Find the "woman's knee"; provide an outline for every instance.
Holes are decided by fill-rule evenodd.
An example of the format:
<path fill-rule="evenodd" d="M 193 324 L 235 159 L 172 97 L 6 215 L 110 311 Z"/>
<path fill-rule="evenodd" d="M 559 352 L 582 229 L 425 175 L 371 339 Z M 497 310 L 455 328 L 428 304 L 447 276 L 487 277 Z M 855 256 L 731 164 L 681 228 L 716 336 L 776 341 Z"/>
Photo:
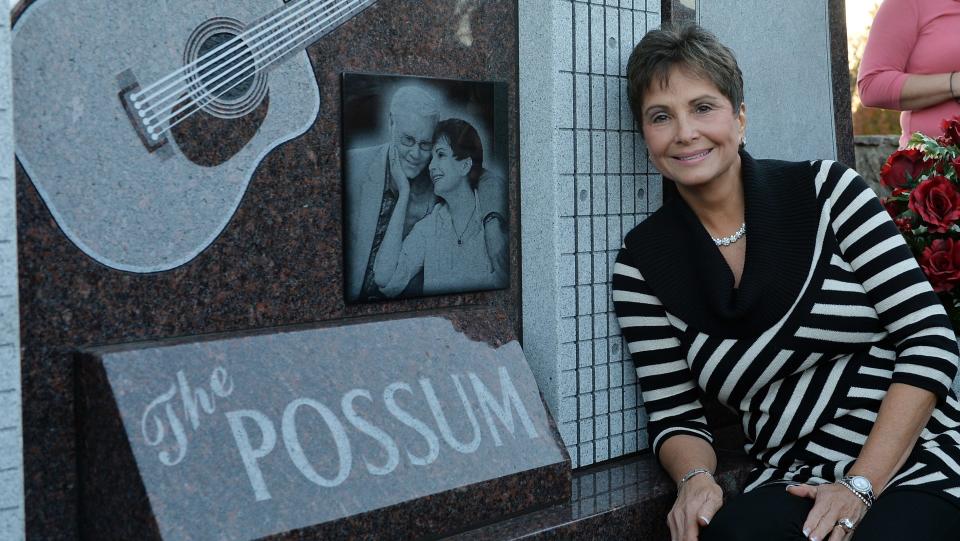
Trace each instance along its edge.
<path fill-rule="evenodd" d="M 807 515 L 812 506 L 811 502 L 788 494 L 779 486 L 760 488 L 748 493 L 735 496 L 729 499 L 714 517 L 709 526 L 704 527 L 700 536 L 701 541 L 736 541 L 805 540 L 801 530 Z"/>

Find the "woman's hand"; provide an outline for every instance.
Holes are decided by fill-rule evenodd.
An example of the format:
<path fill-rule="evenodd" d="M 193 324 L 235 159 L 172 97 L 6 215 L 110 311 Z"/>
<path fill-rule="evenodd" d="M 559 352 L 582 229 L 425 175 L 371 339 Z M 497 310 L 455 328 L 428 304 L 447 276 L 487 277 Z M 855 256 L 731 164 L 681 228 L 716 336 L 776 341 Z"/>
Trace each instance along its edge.
<path fill-rule="evenodd" d="M 849 519 L 854 525 L 858 524 L 868 509 L 864 503 L 849 489 L 837 483 L 816 486 L 807 484 L 788 486 L 787 492 L 795 496 L 809 498 L 815 500 L 814 506 L 811 510 L 803 526 L 803 534 L 812 541 L 841 541 L 849 538 L 853 531 L 847 532 L 836 523 L 845 518 Z"/>
<path fill-rule="evenodd" d="M 483 227 L 484 239 L 490 265 L 490 271 L 498 277 L 498 283 L 502 280 L 506 280 L 509 253 L 508 252 L 508 233 L 504 222 L 496 215 L 484 219 Z"/>
<path fill-rule="evenodd" d="M 708 525 L 723 503 L 723 491 L 710 475 L 701 474 L 690 478 L 682 485 L 672 509 L 669 513 L 667 519 L 671 534 L 671 541 L 697 541 L 700 528 Z"/>

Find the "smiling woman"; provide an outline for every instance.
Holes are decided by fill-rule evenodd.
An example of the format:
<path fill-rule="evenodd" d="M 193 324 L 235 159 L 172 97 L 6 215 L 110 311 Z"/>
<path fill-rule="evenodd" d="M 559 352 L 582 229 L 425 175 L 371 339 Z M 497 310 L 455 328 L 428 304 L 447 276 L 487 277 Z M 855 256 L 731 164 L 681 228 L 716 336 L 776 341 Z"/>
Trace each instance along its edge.
<path fill-rule="evenodd" d="M 367 303 L 505 288 L 509 286 L 509 227 L 510 219 L 506 157 L 507 84 L 503 83 L 350 73 L 343 75 L 343 184 L 344 296 L 347 303 Z M 440 119 L 453 117 L 464 120 L 443 122 L 452 129 L 446 138 L 437 138 Z M 487 272 L 479 277 L 484 257 L 488 259 Z M 402 256 L 401 245 L 409 238 L 407 256 Z M 389 227 L 396 215 L 397 232 Z M 470 134 L 469 140 L 458 136 Z"/>
<path fill-rule="evenodd" d="M 729 540 L 846 539 L 855 528 L 858 541 L 886 539 L 954 540 L 960 524 L 960 404 L 949 387 L 958 363 L 957 343 L 945 312 L 886 211 L 857 173 L 829 160 L 790 162 L 753 159 L 743 148 L 746 123 L 742 76 L 732 51 L 699 26 L 650 31 L 635 48 L 628 64 L 628 97 L 653 162 L 679 194 L 625 236 L 612 279 L 614 309 L 635 364 L 649 420 L 650 444 L 668 473 L 678 482 L 678 497 L 667 518 L 673 539 Z M 702 409 L 701 396 L 711 396 L 740 414 L 748 454 L 762 466 L 753 470 L 743 494 L 724 503 L 721 487 L 711 477 L 716 465 L 711 432 Z M 910 523 L 900 519 L 908 506 L 913 514 Z"/>
<path fill-rule="evenodd" d="M 374 266 L 376 284 L 387 297 L 393 297 L 402 292 L 413 276 L 423 271 L 423 294 L 438 294 L 458 291 L 491 289 L 505 286 L 507 282 L 506 265 L 491 254 L 488 245 L 489 234 L 506 235 L 501 229 L 483 219 L 477 189 L 483 170 L 483 150 L 480 138 L 474 127 L 461 119 L 448 119 L 438 123 L 434 131 L 429 174 L 439 201 L 430 213 L 417 223 L 405 238 L 401 236 L 402 219 L 405 214 L 410 188 L 400 183 L 398 200 Z M 507 244 L 504 237 L 497 244 Z"/>

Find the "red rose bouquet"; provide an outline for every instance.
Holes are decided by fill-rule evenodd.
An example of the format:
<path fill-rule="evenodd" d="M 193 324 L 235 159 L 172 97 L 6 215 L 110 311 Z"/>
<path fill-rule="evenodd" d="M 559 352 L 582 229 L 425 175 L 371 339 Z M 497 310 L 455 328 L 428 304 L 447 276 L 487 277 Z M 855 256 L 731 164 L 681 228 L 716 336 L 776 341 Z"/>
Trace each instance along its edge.
<path fill-rule="evenodd" d="M 880 172 L 880 182 L 891 189 L 893 194 L 883 199 L 884 206 L 890 214 L 918 260 L 923 271 L 940 297 L 955 329 L 960 331 L 960 134 L 960 115 L 942 122 L 943 135 L 934 139 L 919 133 L 913 135 L 906 149 L 897 151 L 890 155 Z"/>

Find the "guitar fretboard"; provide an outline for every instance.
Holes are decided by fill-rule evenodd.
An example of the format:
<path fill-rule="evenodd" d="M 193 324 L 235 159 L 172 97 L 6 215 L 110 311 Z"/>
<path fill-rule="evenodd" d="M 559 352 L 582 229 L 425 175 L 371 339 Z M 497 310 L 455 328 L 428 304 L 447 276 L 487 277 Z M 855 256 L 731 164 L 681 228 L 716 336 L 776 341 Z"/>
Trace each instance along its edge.
<path fill-rule="evenodd" d="M 278 64 L 288 57 L 307 47 L 335 29 L 371 5 L 376 0 L 340 0 L 332 2 L 328 0 L 299 0 L 290 3 L 265 18 L 266 19 L 282 16 L 289 11 L 298 7 L 306 7 L 303 16 L 296 19 L 287 29 L 288 37 L 282 41 L 276 40 L 259 43 L 253 52 L 263 66 Z"/>

